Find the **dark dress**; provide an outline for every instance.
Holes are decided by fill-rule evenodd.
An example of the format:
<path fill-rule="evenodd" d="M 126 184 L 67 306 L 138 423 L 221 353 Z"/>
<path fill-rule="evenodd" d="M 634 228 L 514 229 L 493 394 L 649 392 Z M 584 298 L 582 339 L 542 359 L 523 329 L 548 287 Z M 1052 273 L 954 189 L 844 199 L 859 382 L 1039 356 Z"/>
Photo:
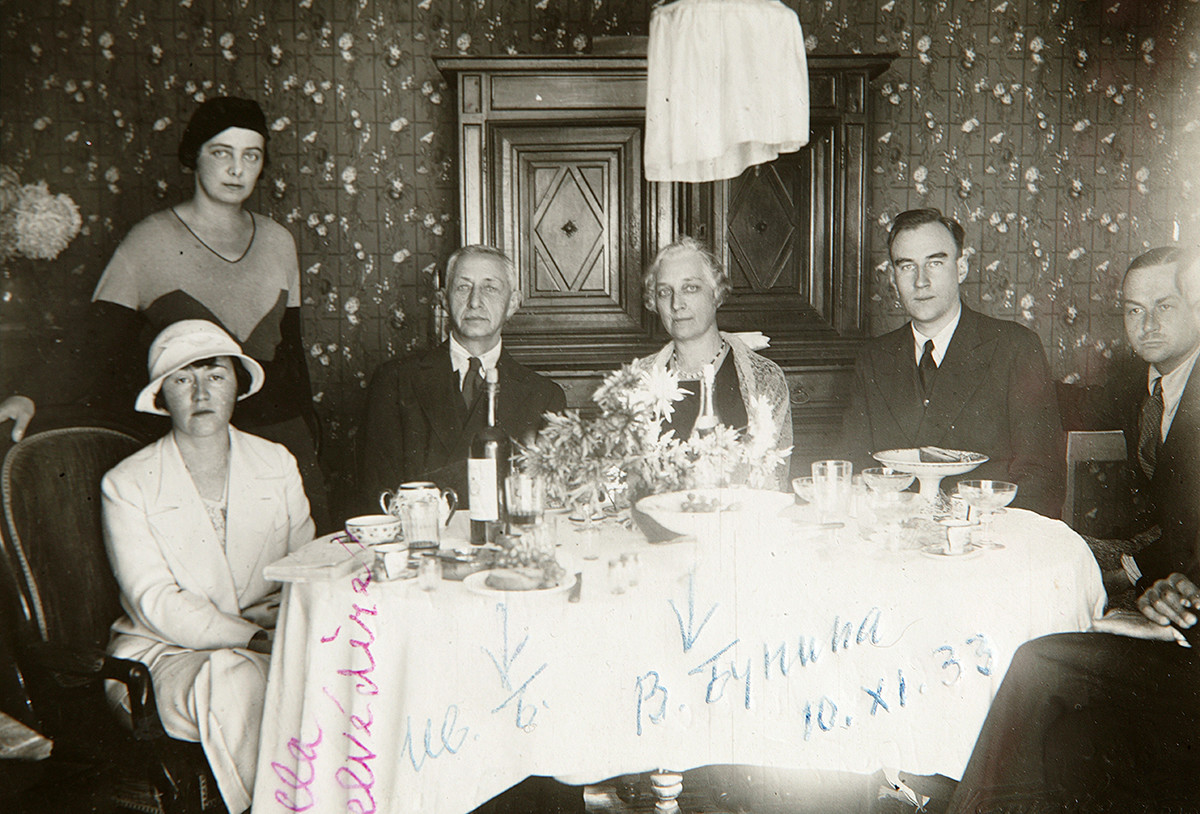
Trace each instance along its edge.
<path fill-rule="evenodd" d="M 740 391 L 740 383 L 732 353 L 728 353 L 714 377 L 714 408 L 719 422 L 735 429 L 745 428 L 748 422 L 748 416 Z M 689 394 L 674 404 L 674 411 L 670 420 L 664 424 L 663 430 L 674 430 L 676 437 L 685 440 L 690 436 L 700 410 L 700 381 L 680 381 L 680 387 Z"/>

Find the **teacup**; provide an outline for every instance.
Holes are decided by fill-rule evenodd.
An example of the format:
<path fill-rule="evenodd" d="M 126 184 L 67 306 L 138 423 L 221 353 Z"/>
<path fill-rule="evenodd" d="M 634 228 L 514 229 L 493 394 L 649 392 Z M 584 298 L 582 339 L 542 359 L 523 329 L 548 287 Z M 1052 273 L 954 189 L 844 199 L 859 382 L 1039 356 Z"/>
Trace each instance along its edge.
<path fill-rule="evenodd" d="M 393 543 L 385 543 L 373 546 L 374 560 L 372 571 L 372 578 L 378 581 L 388 581 L 398 579 L 407 574 L 409 560 L 408 545 L 402 541 Z"/>
<path fill-rule="evenodd" d="M 400 536 L 401 528 L 401 523 L 400 519 L 389 514 L 377 514 L 353 517 L 346 521 L 345 530 L 353 539 L 363 545 L 375 545 L 394 541 Z"/>
<path fill-rule="evenodd" d="M 948 519 L 940 522 L 946 528 L 946 554 L 954 556 L 964 554 L 971 542 L 972 530 L 979 524 L 974 521 Z"/>

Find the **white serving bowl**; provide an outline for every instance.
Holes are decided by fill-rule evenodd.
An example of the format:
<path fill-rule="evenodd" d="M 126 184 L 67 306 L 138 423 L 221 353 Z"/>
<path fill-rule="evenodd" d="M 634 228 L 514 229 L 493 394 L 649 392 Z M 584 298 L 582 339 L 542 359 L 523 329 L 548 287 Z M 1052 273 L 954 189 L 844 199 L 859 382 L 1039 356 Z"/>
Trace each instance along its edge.
<path fill-rule="evenodd" d="M 749 518 L 775 518 L 784 509 L 795 504 L 792 494 L 776 491 L 751 489 L 743 487 L 725 488 L 702 488 L 645 496 L 636 503 L 637 509 L 673 533 L 700 537 L 716 533 L 723 524 L 733 525 Z M 711 504 L 714 508 L 710 511 L 688 511 L 684 506 L 692 502 Z"/>

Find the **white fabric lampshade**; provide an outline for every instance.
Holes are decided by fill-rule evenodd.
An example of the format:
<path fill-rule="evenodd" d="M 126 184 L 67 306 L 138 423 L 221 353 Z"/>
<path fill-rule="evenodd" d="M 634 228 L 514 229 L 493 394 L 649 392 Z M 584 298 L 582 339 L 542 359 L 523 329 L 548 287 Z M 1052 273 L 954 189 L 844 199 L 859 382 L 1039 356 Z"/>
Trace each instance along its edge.
<path fill-rule="evenodd" d="M 774 160 L 779 154 L 798 150 L 809 141 L 809 86 L 803 35 L 797 14 L 778 0 L 679 0 L 655 9 L 650 20 L 646 114 L 645 175 L 651 181 L 701 182 L 737 177 L 746 167 Z"/>

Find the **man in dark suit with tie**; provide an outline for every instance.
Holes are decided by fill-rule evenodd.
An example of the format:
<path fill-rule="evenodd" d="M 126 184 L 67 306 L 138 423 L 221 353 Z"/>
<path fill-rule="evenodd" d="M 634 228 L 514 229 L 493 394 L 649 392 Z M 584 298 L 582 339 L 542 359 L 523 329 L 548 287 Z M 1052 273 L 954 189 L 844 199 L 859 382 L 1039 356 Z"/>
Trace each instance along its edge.
<path fill-rule="evenodd" d="M 484 375 L 492 367 L 498 371 L 497 422 L 501 429 L 519 442 L 533 436 L 542 426 L 544 413 L 565 410 L 565 397 L 560 385 L 517 362 L 503 349 L 501 335 L 504 324 L 521 306 L 521 290 L 514 265 L 503 253 L 492 247 L 473 245 L 457 250 L 447 262 L 446 293 L 452 324 L 450 339 L 425 353 L 389 361 L 380 366 L 371 382 L 361 439 L 359 497 L 363 506 L 375 506 L 382 491 L 393 490 L 403 481 L 431 480 L 466 497 L 466 462 L 471 441 L 486 421 Z"/>
<path fill-rule="evenodd" d="M 1148 363 L 1140 380 L 1140 406 L 1132 407 L 1131 457 L 1146 473 L 1163 535 L 1126 566 L 1137 579 L 1139 615 L 1110 614 L 1095 623 L 1097 632 L 1053 635 L 1027 642 L 1017 651 L 987 717 L 963 777 L 947 810 L 952 814 L 1010 811 L 1200 811 L 1200 560 L 1200 363 L 1200 252 L 1189 257 L 1174 248 L 1153 249 L 1134 260 L 1126 274 L 1122 294 L 1126 335 L 1137 354 Z M 1175 643 L 1185 637 L 1191 648 Z"/>
<path fill-rule="evenodd" d="M 1150 507 L 1150 521 L 1158 525 L 1159 538 L 1125 561 L 1126 572 L 1138 583 L 1139 591 L 1175 571 L 1182 571 L 1200 582 L 1200 364 L 1200 313 L 1200 256 L 1189 257 L 1174 246 L 1148 250 L 1132 262 L 1123 281 L 1122 300 L 1126 333 L 1133 349 L 1144 362 L 1131 386 L 1118 389 L 1118 402 L 1122 407 L 1131 468 L 1135 470 L 1137 487 L 1146 493 Z"/>
<path fill-rule="evenodd" d="M 958 288 L 968 273 L 962 258 L 963 227 L 935 209 L 908 210 L 897 217 L 887 237 L 894 284 L 911 323 L 866 343 L 857 360 L 852 398 L 845 424 L 845 442 L 857 467 L 877 466 L 870 453 L 895 448 L 911 448 L 929 445 L 985 453 L 990 460 L 965 477 L 1010 481 L 1019 485 L 1014 505 L 1054 517 L 1060 515 L 1065 486 L 1064 438 L 1054 389 L 1040 339 L 1026 327 L 981 315 L 962 304 Z"/>

